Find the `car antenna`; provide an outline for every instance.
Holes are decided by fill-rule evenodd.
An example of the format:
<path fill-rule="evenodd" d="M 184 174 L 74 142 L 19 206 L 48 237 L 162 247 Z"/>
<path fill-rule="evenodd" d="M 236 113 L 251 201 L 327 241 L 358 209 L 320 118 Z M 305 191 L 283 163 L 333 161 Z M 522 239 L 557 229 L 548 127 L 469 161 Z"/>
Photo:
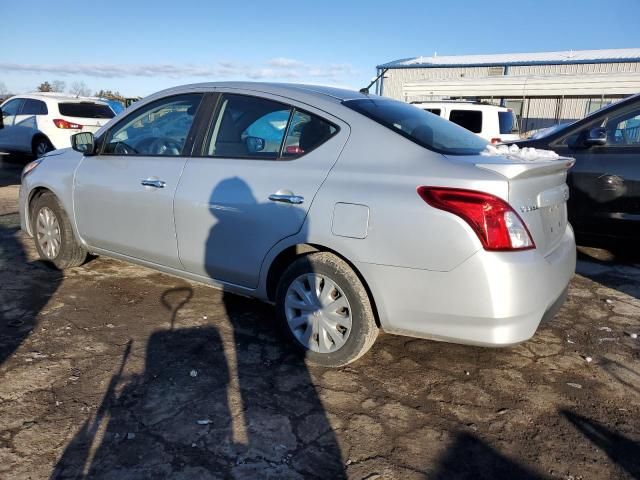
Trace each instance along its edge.
<path fill-rule="evenodd" d="M 365 94 L 365 95 L 369 95 L 369 90 L 372 85 L 377 82 L 380 78 L 384 76 L 384 75 L 388 70 L 388 68 L 384 69 L 382 69 L 381 73 L 374 79 L 372 80 L 368 86 L 360 89 L 359 92 Z"/>

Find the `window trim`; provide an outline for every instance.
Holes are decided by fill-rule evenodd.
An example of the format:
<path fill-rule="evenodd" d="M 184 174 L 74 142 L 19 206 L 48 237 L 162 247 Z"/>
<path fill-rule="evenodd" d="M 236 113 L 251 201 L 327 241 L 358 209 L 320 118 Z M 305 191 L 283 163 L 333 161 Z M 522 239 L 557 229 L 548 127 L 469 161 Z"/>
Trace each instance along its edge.
<path fill-rule="evenodd" d="M 207 92 L 184 92 L 162 97 L 141 105 L 137 108 L 126 115 L 101 135 L 97 141 L 100 145 L 96 156 L 120 157 L 146 157 L 171 158 L 190 157 L 193 149 L 193 144 L 197 134 L 199 124 L 198 119 L 206 98 Z M 200 95 L 200 101 L 194 115 L 194 119 L 187 134 L 182 150 L 179 155 L 160 155 L 138 154 L 129 154 L 125 155 L 116 153 L 110 153 L 104 152 L 108 143 L 107 140 L 112 132 L 128 121 L 140 111 L 152 105 L 171 99 L 179 97 L 189 96 L 191 95 Z"/>
<path fill-rule="evenodd" d="M 275 161 L 290 161 L 299 159 L 312 152 L 326 143 L 340 132 L 340 127 L 325 117 L 282 101 L 258 95 L 223 91 L 224 92 L 216 92 L 217 98 L 205 132 L 201 139 L 197 154 L 190 155 L 195 158 L 227 159 L 240 160 Z M 290 112 L 285 131 L 280 147 L 279 151 L 275 158 L 269 158 L 254 156 L 241 156 L 237 155 L 229 156 L 221 156 L 209 155 L 207 151 L 212 138 L 213 132 L 222 104 L 224 97 L 231 95 L 249 97 L 278 103 L 289 108 Z M 316 117 L 328 123 L 328 124 L 336 130 L 323 142 L 312 149 L 299 154 L 286 157 L 282 155 L 291 123 L 295 112 L 299 112 Z"/>

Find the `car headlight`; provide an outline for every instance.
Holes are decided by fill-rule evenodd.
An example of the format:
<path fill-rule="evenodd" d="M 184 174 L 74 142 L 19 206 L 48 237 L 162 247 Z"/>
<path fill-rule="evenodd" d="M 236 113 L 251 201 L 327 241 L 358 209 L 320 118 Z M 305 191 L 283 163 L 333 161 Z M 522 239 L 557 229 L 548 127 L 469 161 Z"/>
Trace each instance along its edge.
<path fill-rule="evenodd" d="M 25 166 L 22 172 L 22 177 L 24 177 L 36 168 L 42 161 L 42 159 L 36 159 Z"/>

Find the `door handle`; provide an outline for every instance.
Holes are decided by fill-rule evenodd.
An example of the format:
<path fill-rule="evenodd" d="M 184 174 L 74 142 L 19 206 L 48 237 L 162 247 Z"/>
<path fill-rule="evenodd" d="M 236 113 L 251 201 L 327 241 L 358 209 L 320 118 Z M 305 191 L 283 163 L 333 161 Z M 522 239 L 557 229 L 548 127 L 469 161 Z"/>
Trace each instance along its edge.
<path fill-rule="evenodd" d="M 165 182 L 161 180 L 147 179 L 141 181 L 141 185 L 145 186 L 146 187 L 163 188 L 166 186 L 166 182 Z"/>
<path fill-rule="evenodd" d="M 304 201 L 304 197 L 292 194 L 284 194 L 277 193 L 271 194 L 268 198 L 272 201 L 293 204 L 302 204 Z"/>

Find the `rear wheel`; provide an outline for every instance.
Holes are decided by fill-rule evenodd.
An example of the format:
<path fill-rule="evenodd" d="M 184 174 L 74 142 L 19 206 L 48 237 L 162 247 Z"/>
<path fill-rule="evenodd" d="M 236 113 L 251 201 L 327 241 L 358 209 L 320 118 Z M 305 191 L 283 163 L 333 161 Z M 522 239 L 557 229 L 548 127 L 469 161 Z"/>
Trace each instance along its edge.
<path fill-rule="evenodd" d="M 87 259 L 87 252 L 75 238 L 69 219 L 56 198 L 52 193 L 46 192 L 34 200 L 31 216 L 32 227 L 37 251 L 41 259 L 51 263 L 58 269 L 64 269 L 81 265 Z"/>
<path fill-rule="evenodd" d="M 287 269 L 279 282 L 276 297 L 276 308 L 279 319 L 286 333 L 298 347 L 304 350 L 307 358 L 313 362 L 324 366 L 335 367 L 345 365 L 358 359 L 370 349 L 379 333 L 367 293 L 359 278 L 346 262 L 329 252 L 317 252 L 298 258 Z"/>
<path fill-rule="evenodd" d="M 37 158 L 41 157 L 53 149 L 53 147 L 48 139 L 44 137 L 36 137 L 33 141 L 32 147 L 32 151 L 33 155 Z"/>

